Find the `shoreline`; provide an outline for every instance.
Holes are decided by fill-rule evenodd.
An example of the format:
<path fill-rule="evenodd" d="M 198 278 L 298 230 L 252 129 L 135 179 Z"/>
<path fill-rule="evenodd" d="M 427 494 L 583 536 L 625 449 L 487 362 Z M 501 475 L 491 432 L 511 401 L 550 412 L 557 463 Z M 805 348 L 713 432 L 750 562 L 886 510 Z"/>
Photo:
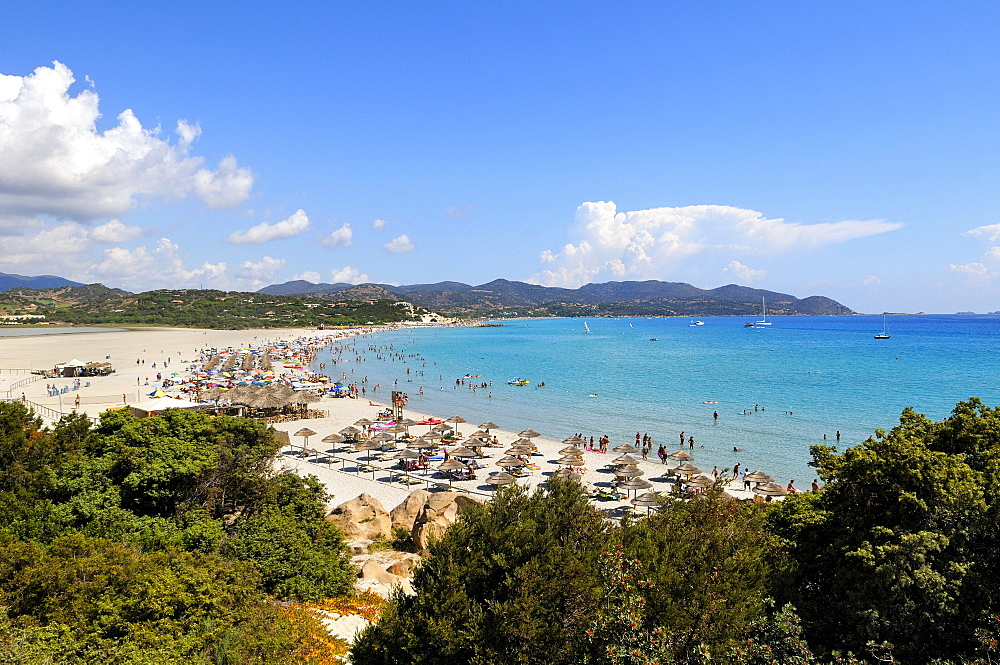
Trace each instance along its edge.
<path fill-rule="evenodd" d="M 13 391 L 10 397 L 16 399 L 23 393 L 29 402 L 65 412 L 77 410 L 95 419 L 108 408 L 104 403 L 84 403 L 76 410 L 65 402 L 76 394 L 86 397 L 121 394 L 126 403 L 137 402 L 154 387 L 143 382 L 158 369 L 174 369 L 173 365 L 191 366 L 200 349 L 246 348 L 275 342 L 306 338 L 322 341 L 323 349 L 345 339 L 401 327 L 374 328 L 367 326 L 352 329 L 328 330 L 300 329 L 257 329 L 237 331 L 219 331 L 203 329 L 151 328 L 99 331 L 82 334 L 67 345 L 68 335 L 15 336 L 0 346 L 0 369 L 44 369 L 74 357 L 86 362 L 109 361 L 116 371 L 108 376 L 87 378 L 78 390 L 55 397 L 46 392 L 47 383 L 67 388 L 73 381 L 68 378 L 39 378 Z M 280 458 L 280 467 L 318 476 L 333 496 L 331 507 L 365 492 L 391 509 L 418 487 L 386 483 L 358 473 L 364 453 L 337 453 L 344 459 L 339 470 L 328 464 L 290 456 L 287 446 Z M 364 417 L 371 418 L 386 407 L 379 395 L 362 398 L 326 398 L 312 406 L 326 412 L 325 417 L 293 420 L 275 424 L 274 429 L 289 433 L 294 448 L 300 441 L 293 434 L 304 426 L 317 432 L 316 442 L 328 434 L 336 432 Z M 557 450 L 566 445 L 550 438 L 533 439 L 541 453 L 530 460 L 539 466 L 520 482 L 530 487 L 540 485 L 556 468 Z M 583 455 L 588 468 L 582 479 L 602 488 L 611 476 L 601 469 L 616 455 L 588 451 Z M 453 483 L 458 487 L 488 496 L 489 490 L 482 480 L 489 474 L 500 470 L 494 463 L 504 448 L 483 449 L 494 457 L 484 459 L 478 480 Z M 654 477 L 669 466 L 639 460 L 647 478 Z M 403 414 L 417 421 L 434 416 L 447 418 L 457 414 L 428 414 L 406 407 Z M 12 379 L 23 380 L 25 374 L 0 372 L 0 391 L 7 391 Z M 501 429 L 494 431 L 505 446 L 518 438 L 517 433 Z M 380 466 L 373 476 L 379 479 L 389 478 L 390 470 Z M 460 427 L 466 435 L 475 429 L 473 423 Z M 618 508 L 629 502 L 606 502 L 607 507 Z M 441 482 L 426 475 L 421 482 Z M 308 447 L 325 448 L 325 443 Z"/>

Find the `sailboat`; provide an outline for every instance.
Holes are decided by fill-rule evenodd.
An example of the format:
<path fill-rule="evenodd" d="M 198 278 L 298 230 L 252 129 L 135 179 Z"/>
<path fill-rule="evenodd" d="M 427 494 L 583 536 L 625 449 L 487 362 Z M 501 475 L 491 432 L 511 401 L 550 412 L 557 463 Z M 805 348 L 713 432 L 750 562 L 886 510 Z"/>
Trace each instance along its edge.
<path fill-rule="evenodd" d="M 754 322 L 747 322 L 743 325 L 746 327 L 759 327 L 770 326 L 772 323 L 766 320 L 766 305 L 764 297 L 762 295 L 762 319 L 758 321 Z"/>
<path fill-rule="evenodd" d="M 586 321 L 582 324 L 584 325 L 585 333 L 589 333 L 591 332 L 588 325 Z"/>
<path fill-rule="evenodd" d="M 890 336 L 887 325 L 886 316 L 887 315 L 883 314 L 883 331 L 879 333 L 874 335 L 874 339 L 889 339 Z"/>

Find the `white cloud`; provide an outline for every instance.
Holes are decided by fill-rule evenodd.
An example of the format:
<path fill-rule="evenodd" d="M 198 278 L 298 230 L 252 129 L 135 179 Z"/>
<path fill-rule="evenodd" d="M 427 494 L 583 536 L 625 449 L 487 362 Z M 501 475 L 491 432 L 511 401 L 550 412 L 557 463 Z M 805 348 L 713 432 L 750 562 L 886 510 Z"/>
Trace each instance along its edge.
<path fill-rule="evenodd" d="M 304 280 L 313 283 L 320 283 L 322 280 L 320 273 L 315 271 L 307 271 L 294 275 L 291 279 L 291 281 Z"/>
<path fill-rule="evenodd" d="M 81 221 L 123 214 L 143 198 L 169 200 L 183 198 L 193 193 L 212 207 L 234 206 L 247 198 L 254 181 L 250 170 L 238 167 L 233 157 L 224 158 L 215 171 L 203 167 L 204 159 L 189 152 L 201 129 L 182 121 L 177 124 L 177 142 L 161 135 L 159 128 L 145 129 L 129 108 L 119 113 L 116 126 L 98 132 L 97 121 L 101 116 L 97 92 L 87 89 L 72 97 L 68 89 L 75 79 L 69 68 L 55 61 L 52 67 L 40 67 L 28 76 L 0 76 L 0 186 L 0 209 L 7 215 L 43 216 Z"/>
<path fill-rule="evenodd" d="M 321 244 L 331 247 L 349 247 L 353 245 L 353 233 L 349 223 L 344 223 L 341 227 L 320 239 Z"/>
<path fill-rule="evenodd" d="M 389 222 L 385 220 L 381 219 L 375 219 L 372 223 L 372 227 L 377 230 L 381 230 L 388 226 Z"/>
<path fill-rule="evenodd" d="M 357 269 L 350 266 L 344 266 L 343 268 L 331 270 L 331 281 L 334 283 L 345 283 L 358 284 L 370 282 L 368 275 L 362 273 Z"/>
<path fill-rule="evenodd" d="M 614 202 L 584 202 L 576 210 L 574 232 L 581 240 L 565 245 L 559 254 L 548 250 L 540 258 L 554 267 L 531 276 L 530 281 L 547 285 L 573 287 L 601 279 L 626 277 L 637 279 L 661 278 L 683 266 L 692 257 L 709 252 L 735 254 L 743 256 L 769 256 L 796 249 L 820 247 L 895 230 L 903 225 L 878 220 L 809 224 L 791 223 L 781 219 L 767 219 L 760 212 L 728 206 L 705 205 L 618 212 Z"/>
<path fill-rule="evenodd" d="M 474 209 L 473 205 L 466 204 L 461 206 L 452 206 L 446 209 L 446 215 L 455 219 L 466 219 L 468 216 Z"/>
<path fill-rule="evenodd" d="M 970 262 L 970 263 L 958 265 L 952 264 L 948 266 L 950 270 L 978 279 L 986 280 L 992 277 L 987 268 L 983 263 L 977 262 Z"/>
<path fill-rule="evenodd" d="M 397 237 L 383 246 L 390 254 L 397 254 L 406 253 L 415 249 L 416 245 L 405 234 Z"/>
<path fill-rule="evenodd" d="M 261 244 L 275 240 L 297 236 L 308 229 L 310 225 L 310 221 L 304 210 L 299 209 L 287 219 L 273 224 L 263 223 L 258 224 L 245 231 L 235 231 L 227 237 L 227 242 L 234 244 Z"/>
<path fill-rule="evenodd" d="M 866 285 L 877 286 L 881 284 L 881 280 L 875 276 L 868 276 L 862 281 Z"/>
<path fill-rule="evenodd" d="M 102 260 L 88 268 L 88 276 L 99 281 L 113 279 L 115 283 L 129 289 L 145 290 L 150 288 L 197 287 L 228 289 L 237 285 L 231 278 L 235 276 L 227 268 L 227 263 L 204 263 L 199 267 L 190 269 L 185 267 L 177 245 L 168 238 L 160 238 L 152 249 L 142 246 L 131 249 L 115 247 L 104 250 Z"/>
<path fill-rule="evenodd" d="M 233 270 L 233 277 L 245 281 L 255 290 L 273 282 L 276 274 L 286 263 L 285 259 L 274 258 L 269 256 L 263 256 L 259 262 L 244 261 L 237 269 Z"/>
<path fill-rule="evenodd" d="M 1000 240 L 1000 224 L 994 224 L 990 225 L 985 225 L 963 232 L 962 235 L 982 238 L 986 238 L 988 241 L 993 242 Z"/>
<path fill-rule="evenodd" d="M 253 173 L 247 168 L 238 167 L 236 159 L 232 156 L 228 156 L 220 160 L 217 171 L 202 168 L 194 174 L 194 183 L 193 188 L 196 194 L 206 202 L 209 207 L 217 209 L 234 207 L 248 198 L 253 184 Z"/>
<path fill-rule="evenodd" d="M 94 227 L 90 234 L 91 238 L 98 243 L 119 243 L 131 241 L 141 236 L 144 232 L 143 227 L 133 226 L 127 226 L 115 218 L 106 223 Z"/>
<path fill-rule="evenodd" d="M 750 284 L 754 281 L 766 277 L 768 271 L 760 269 L 754 269 L 736 260 L 732 260 L 723 271 L 732 273 L 742 282 L 746 284 Z"/>

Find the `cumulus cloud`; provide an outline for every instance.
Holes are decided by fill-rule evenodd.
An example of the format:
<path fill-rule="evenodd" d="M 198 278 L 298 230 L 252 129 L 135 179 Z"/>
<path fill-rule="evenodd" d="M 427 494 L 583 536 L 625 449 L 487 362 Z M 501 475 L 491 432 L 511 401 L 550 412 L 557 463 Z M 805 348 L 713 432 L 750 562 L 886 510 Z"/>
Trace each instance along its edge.
<path fill-rule="evenodd" d="M 851 220 L 832 223 L 802 224 L 767 218 L 758 212 L 729 206 L 709 205 L 659 208 L 619 212 L 614 202 L 584 202 L 576 211 L 574 232 L 581 240 L 565 245 L 559 253 L 548 250 L 541 255 L 541 260 L 554 266 L 532 276 L 531 282 L 555 286 L 576 287 L 588 282 L 611 278 L 658 279 L 682 266 L 691 257 L 711 252 L 743 256 L 770 256 L 796 249 L 816 248 L 899 229 L 901 224 L 877 220 L 859 221 Z"/>
<path fill-rule="evenodd" d="M 235 231 L 226 238 L 227 242 L 234 244 L 261 244 L 279 239 L 297 236 L 308 229 L 310 225 L 310 221 L 304 210 L 299 209 L 287 219 L 273 224 L 263 223 L 258 224 L 244 231 Z"/>
<path fill-rule="evenodd" d="M 293 281 L 301 280 L 310 282 L 315 284 L 321 282 L 322 278 L 319 272 L 313 271 L 306 271 L 295 275 L 290 279 Z"/>
<path fill-rule="evenodd" d="M 226 280 L 227 269 L 226 263 L 203 263 L 200 267 L 191 269 L 186 268 L 179 253 L 179 247 L 168 238 L 161 238 L 152 250 L 144 246 L 129 249 L 118 247 L 110 248 L 104 251 L 102 260 L 91 268 L 91 273 L 100 278 L 114 277 L 122 284 L 152 284 L 160 286 L 169 286 L 202 285 L 223 288 L 229 284 Z"/>
<path fill-rule="evenodd" d="M 381 219 L 375 219 L 372 223 L 372 227 L 377 230 L 381 230 L 388 226 L 389 222 L 385 220 Z"/>
<path fill-rule="evenodd" d="M 211 207 L 233 206 L 248 198 L 254 177 L 248 169 L 239 167 L 233 157 L 224 158 L 215 170 L 204 168 L 204 159 L 189 152 L 201 129 L 182 120 L 176 127 L 177 141 L 161 135 L 159 128 L 145 128 L 129 108 L 118 113 L 116 126 L 99 132 L 96 121 L 101 117 L 98 93 L 88 88 L 74 96 L 68 92 L 75 79 L 70 69 L 57 61 L 50 67 L 40 67 L 28 76 L 0 76 L 0 198 L 0 208 L 7 215 L 45 216 L 80 221 L 124 214 L 141 199 L 174 200 L 196 195 Z"/>
<path fill-rule="evenodd" d="M 272 282 L 275 276 L 280 269 L 284 267 L 287 260 L 268 256 L 264 256 L 259 262 L 253 262 L 248 260 L 243 262 L 238 268 L 233 271 L 233 276 L 239 279 L 244 280 L 255 288 L 259 288 Z"/>
<path fill-rule="evenodd" d="M 407 235 L 403 234 L 395 238 L 390 242 L 385 244 L 384 247 L 390 254 L 397 254 L 406 253 L 415 249 L 416 245 L 409 239 Z"/>
<path fill-rule="evenodd" d="M 746 284 L 750 284 L 754 281 L 766 277 L 768 271 L 760 269 L 754 269 L 736 260 L 732 260 L 722 272 L 728 272 L 733 274 L 742 282 Z"/>
<path fill-rule="evenodd" d="M 353 233 L 349 223 L 344 223 L 340 228 L 335 230 L 329 234 L 320 239 L 321 244 L 331 247 L 349 247 L 353 245 Z"/>
<path fill-rule="evenodd" d="M 144 232 L 143 227 L 133 226 L 126 226 L 120 221 L 116 219 L 94 227 L 90 234 L 91 238 L 96 242 L 106 244 L 127 242 L 135 239 L 141 236 Z"/>
<path fill-rule="evenodd" d="M 466 219 L 470 213 L 474 210 L 474 205 L 468 205 L 456 206 L 452 206 L 446 209 L 446 215 L 455 219 Z"/>
<path fill-rule="evenodd" d="M 881 280 L 875 276 L 868 276 L 862 281 L 866 285 L 873 286 L 877 286 L 881 284 Z"/>
<path fill-rule="evenodd" d="M 331 270 L 331 282 L 336 283 L 341 282 L 345 283 L 358 284 L 370 282 L 368 275 L 362 273 L 356 268 L 349 266 L 345 266 L 342 268 Z"/>

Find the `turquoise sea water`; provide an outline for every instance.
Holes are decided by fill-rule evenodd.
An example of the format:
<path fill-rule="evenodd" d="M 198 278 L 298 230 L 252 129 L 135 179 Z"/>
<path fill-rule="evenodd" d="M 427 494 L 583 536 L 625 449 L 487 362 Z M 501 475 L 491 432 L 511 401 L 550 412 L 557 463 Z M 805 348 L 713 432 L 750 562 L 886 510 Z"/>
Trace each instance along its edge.
<path fill-rule="evenodd" d="M 327 363 L 325 374 L 358 382 L 367 375 L 367 392 L 385 401 L 394 385 L 410 395 L 409 408 L 443 417 L 459 414 L 474 424 L 490 419 L 508 431 L 533 427 L 547 438 L 562 439 L 577 432 L 592 436 L 610 435 L 612 446 L 634 439 L 636 431 L 648 433 L 672 452 L 679 448 L 679 432 L 695 436 L 695 463 L 705 469 L 741 464 L 767 471 L 783 482 L 791 477 L 806 487 L 816 473 L 806 466 L 810 444 L 835 443 L 835 431 L 841 431 L 841 449 L 863 441 L 878 428 L 891 429 L 906 405 L 937 420 L 947 416 L 956 402 L 976 395 L 990 406 L 1000 404 L 1000 316 L 890 316 L 891 340 L 873 339 L 883 326 L 881 317 L 774 317 L 770 328 L 745 328 L 743 317 L 705 318 L 703 326 L 690 326 L 690 319 L 549 319 L 508 322 L 505 327 L 405 329 L 359 338 L 353 343 L 360 359 L 347 352 L 335 366 L 329 352 L 316 361 Z M 493 386 L 474 391 L 455 382 L 467 374 Z M 513 378 L 527 378 L 532 384 L 521 387 L 506 385 Z"/>

